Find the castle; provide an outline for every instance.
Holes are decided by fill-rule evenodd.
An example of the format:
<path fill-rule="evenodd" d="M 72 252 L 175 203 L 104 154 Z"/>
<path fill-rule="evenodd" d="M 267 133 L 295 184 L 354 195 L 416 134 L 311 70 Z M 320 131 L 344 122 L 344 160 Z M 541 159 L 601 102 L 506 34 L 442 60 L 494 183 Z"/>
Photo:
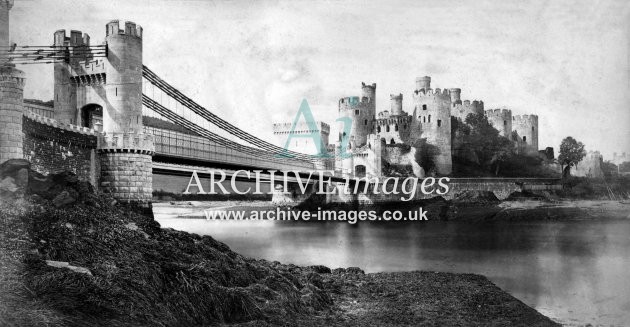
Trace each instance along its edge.
<path fill-rule="evenodd" d="M 465 139 L 452 137 L 452 119 L 457 119 L 458 123 L 464 123 L 468 114 L 484 114 L 492 125 L 498 130 L 500 135 L 512 140 L 518 152 L 534 154 L 538 154 L 538 115 L 513 115 L 510 109 L 499 109 L 485 110 L 483 101 L 461 100 L 461 88 L 441 89 L 431 87 L 431 77 L 425 76 L 416 78 L 416 85 L 411 97 L 413 105 L 413 113 L 408 113 L 403 110 L 403 94 L 390 94 L 390 110 L 376 111 L 376 84 L 362 84 L 360 96 L 350 96 L 339 99 L 338 106 L 338 116 L 351 119 L 352 123 L 349 136 L 340 131 L 336 150 L 334 169 L 345 175 L 360 176 L 382 176 L 382 164 L 409 166 L 416 176 L 422 177 L 426 174 L 448 175 L 452 173 L 453 167 L 452 161 L 453 155 L 465 151 Z M 418 159 L 418 145 L 422 141 L 436 150 L 430 153 L 434 167 L 429 171 L 425 171 Z M 291 124 L 274 124 L 274 134 L 282 140 L 290 132 Z M 313 154 L 308 147 L 295 145 L 289 150 Z M 349 138 L 347 149 L 341 149 L 343 139 Z M 328 140 L 329 128 L 321 130 Z M 408 145 L 412 151 L 406 152 L 401 145 Z M 352 154 L 349 156 L 341 156 L 342 151 Z"/>

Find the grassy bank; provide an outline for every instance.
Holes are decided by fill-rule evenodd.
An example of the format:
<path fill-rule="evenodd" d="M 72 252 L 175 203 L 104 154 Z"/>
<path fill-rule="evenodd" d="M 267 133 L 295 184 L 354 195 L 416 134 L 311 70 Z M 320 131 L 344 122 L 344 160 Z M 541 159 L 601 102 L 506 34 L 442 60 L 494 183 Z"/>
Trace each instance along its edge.
<path fill-rule="evenodd" d="M 504 292 L 482 276 L 421 272 L 394 274 L 364 274 L 359 268 L 331 270 L 322 266 L 304 267 L 243 257 L 209 236 L 203 236 L 162 228 L 151 217 L 139 213 L 132 208 L 120 205 L 108 197 L 94 194 L 90 187 L 70 175 L 43 178 L 31 172 L 25 194 L 21 194 L 20 187 L 10 187 L 14 194 L 4 193 L 0 198 L 0 326 L 213 326 L 227 324 L 241 326 L 291 326 L 440 325 L 555 325 L 551 321 Z"/>

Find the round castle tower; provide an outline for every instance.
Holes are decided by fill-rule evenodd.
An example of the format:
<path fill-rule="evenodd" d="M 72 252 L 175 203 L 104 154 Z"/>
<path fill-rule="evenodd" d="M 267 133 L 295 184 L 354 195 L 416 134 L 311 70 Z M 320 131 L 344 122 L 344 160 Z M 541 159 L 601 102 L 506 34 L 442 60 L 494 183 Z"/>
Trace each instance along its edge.
<path fill-rule="evenodd" d="M 152 197 L 152 155 L 154 151 L 153 135 L 143 133 L 142 112 L 142 28 L 132 22 L 125 22 L 124 29 L 120 29 L 119 21 L 115 20 L 106 25 L 106 40 L 108 47 L 105 92 L 107 99 L 106 105 L 103 109 L 103 134 L 99 139 L 99 149 L 101 168 L 101 189 L 123 202 L 132 202 L 140 204 L 148 204 Z"/>
<path fill-rule="evenodd" d="M 518 115 L 513 117 L 512 124 L 513 128 L 518 134 L 520 138 L 520 141 L 524 143 L 528 151 L 538 151 L 538 115 Z"/>
<path fill-rule="evenodd" d="M 403 95 L 401 94 L 396 95 L 392 94 L 390 94 L 390 114 L 393 115 L 402 115 L 403 113 L 402 107 Z"/>
<path fill-rule="evenodd" d="M 415 130 L 413 133 L 422 132 L 415 137 L 426 138 L 428 144 L 435 146 L 439 149 L 439 153 L 436 154 L 433 159 L 438 173 L 444 175 L 450 174 L 452 170 L 451 145 L 451 93 L 447 90 L 442 91 L 438 88 L 433 91 L 430 86 L 431 78 L 428 76 L 416 78 L 416 89 L 413 94 L 414 108 L 414 113 L 413 118 Z"/>
<path fill-rule="evenodd" d="M 486 110 L 485 114 L 489 121 L 493 126 L 493 127 L 499 131 L 501 136 L 511 139 L 512 127 L 512 114 L 511 110 L 507 109 L 493 109 L 491 110 Z"/>
<path fill-rule="evenodd" d="M 349 117 L 352 121 L 352 126 L 350 134 L 350 144 L 354 147 L 359 147 L 365 145 L 367 142 L 367 136 L 372 133 L 372 123 L 375 118 L 376 113 L 375 100 L 375 94 L 376 84 L 368 85 L 362 82 L 362 93 L 361 97 L 345 97 L 340 99 L 338 109 L 339 113 L 339 117 Z M 340 139 L 344 136 L 340 135 Z"/>
<path fill-rule="evenodd" d="M 23 159 L 23 137 L 22 128 L 23 106 L 23 90 L 25 78 L 23 71 L 15 69 L 13 65 L 6 62 L 6 58 L 0 51 L 0 164 L 10 159 Z M 13 0 L 0 0 L 0 40 L 1 52 L 10 45 L 10 31 L 9 12 L 14 4 Z"/>

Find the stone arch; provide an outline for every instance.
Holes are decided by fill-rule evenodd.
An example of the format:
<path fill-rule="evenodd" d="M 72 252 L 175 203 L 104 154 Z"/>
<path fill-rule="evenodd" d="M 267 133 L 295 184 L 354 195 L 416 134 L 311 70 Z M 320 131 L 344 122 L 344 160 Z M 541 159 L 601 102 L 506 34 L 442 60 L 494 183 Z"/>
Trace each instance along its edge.
<path fill-rule="evenodd" d="M 103 119 L 103 108 L 100 104 L 90 103 L 83 106 L 80 110 L 80 120 L 81 118 L 80 125 L 83 127 L 94 128 L 99 122 L 102 127 Z"/>
<path fill-rule="evenodd" d="M 391 144 L 395 144 L 395 142 L 394 138 L 391 138 L 390 143 Z"/>

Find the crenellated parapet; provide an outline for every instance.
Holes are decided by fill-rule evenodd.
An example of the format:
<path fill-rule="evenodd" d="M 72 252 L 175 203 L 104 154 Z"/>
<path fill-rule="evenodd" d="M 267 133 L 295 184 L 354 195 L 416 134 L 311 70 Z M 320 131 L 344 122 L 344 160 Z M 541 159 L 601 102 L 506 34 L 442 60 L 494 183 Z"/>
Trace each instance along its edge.
<path fill-rule="evenodd" d="M 143 37 L 143 28 L 139 25 L 133 22 L 129 21 L 124 22 L 123 28 L 121 28 L 119 20 L 111 20 L 106 26 L 106 36 L 124 35 L 125 36 L 141 38 Z"/>
<path fill-rule="evenodd" d="M 0 6 L 1 6 L 7 9 L 7 10 L 11 10 L 14 4 L 14 0 L 0 0 Z"/>
<path fill-rule="evenodd" d="M 466 117 L 470 114 L 484 114 L 484 102 L 479 100 L 469 101 L 471 100 L 463 100 L 465 101 L 452 102 L 452 107 L 451 112 L 452 116 L 456 117 L 465 122 Z"/>
<path fill-rule="evenodd" d="M 140 133 L 104 133 L 98 136 L 98 150 L 102 153 L 132 153 L 152 155 L 155 151 L 154 138 L 152 134 Z"/>
<path fill-rule="evenodd" d="M 52 127 L 84 135 L 97 136 L 101 134 L 93 129 L 72 124 L 62 122 L 58 122 L 57 120 L 39 115 L 29 111 L 25 111 L 24 116 L 38 123 Z"/>

